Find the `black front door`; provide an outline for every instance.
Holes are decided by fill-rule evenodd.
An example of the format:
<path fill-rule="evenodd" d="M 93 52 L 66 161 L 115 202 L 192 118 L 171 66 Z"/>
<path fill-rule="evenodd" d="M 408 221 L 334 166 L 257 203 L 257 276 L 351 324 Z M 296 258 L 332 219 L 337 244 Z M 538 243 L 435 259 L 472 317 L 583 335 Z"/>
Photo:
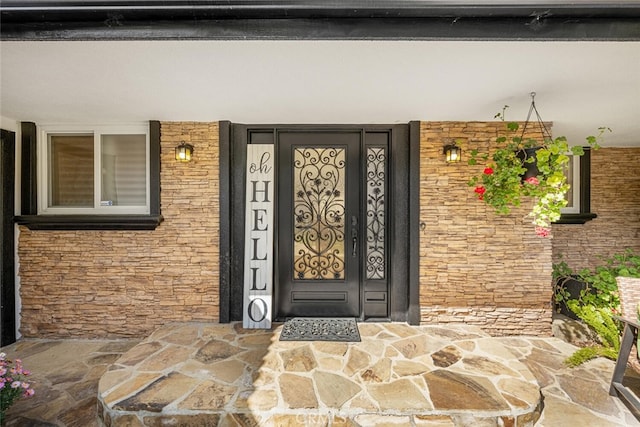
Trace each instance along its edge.
<path fill-rule="evenodd" d="M 273 321 L 295 316 L 352 316 L 364 320 L 384 319 L 419 323 L 418 251 L 419 233 L 419 145 L 420 127 L 418 121 L 408 125 L 247 125 L 220 122 L 221 207 L 220 250 L 220 322 L 243 320 L 244 285 L 247 279 L 244 274 L 244 261 L 247 245 L 253 245 L 246 237 L 247 165 L 247 145 L 252 144 L 273 144 L 276 164 L 275 185 L 273 264 Z"/>
<path fill-rule="evenodd" d="M 277 138 L 278 154 L 278 238 L 277 317 L 282 318 L 294 316 L 361 316 L 361 235 L 360 152 L 362 144 L 362 133 L 358 131 L 280 131 Z"/>

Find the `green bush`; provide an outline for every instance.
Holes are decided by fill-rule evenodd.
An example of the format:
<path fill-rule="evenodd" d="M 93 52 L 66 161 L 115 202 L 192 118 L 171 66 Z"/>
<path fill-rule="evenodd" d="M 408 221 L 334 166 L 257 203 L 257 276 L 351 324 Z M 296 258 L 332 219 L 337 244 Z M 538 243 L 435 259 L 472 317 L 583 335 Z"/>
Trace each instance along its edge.
<path fill-rule="evenodd" d="M 608 258 L 602 258 L 605 263 L 592 269 L 585 268 L 576 273 L 564 262 L 560 262 L 553 265 L 554 297 L 556 304 L 562 302 L 596 333 L 600 342 L 599 344 L 581 348 L 565 361 L 569 366 L 577 366 L 596 357 L 605 357 L 616 360 L 620 344 L 620 325 L 613 319 L 612 314 L 617 313 L 620 305 L 616 276 L 631 277 L 640 277 L 640 256 L 628 249 L 622 253 Z M 570 299 L 568 292 L 563 288 L 564 281 L 570 278 L 586 283 L 586 288 L 582 290 L 578 299 Z"/>
<path fill-rule="evenodd" d="M 565 364 L 571 367 L 576 367 L 588 361 L 598 357 L 605 357 L 612 360 L 617 360 L 617 352 L 610 348 L 599 346 L 589 346 L 587 347 L 581 348 L 575 352 L 568 358 L 565 360 Z"/>
<path fill-rule="evenodd" d="M 620 346 L 620 334 L 619 327 L 613 319 L 609 310 L 589 304 L 585 305 L 581 304 L 578 300 L 569 300 L 566 305 L 595 332 L 596 332 L 600 340 L 600 345 L 594 345 L 579 349 L 564 362 L 567 364 L 574 367 L 594 358 L 602 356 L 613 360 L 617 360 L 617 356 Z"/>
<path fill-rule="evenodd" d="M 596 307 L 609 309 L 615 312 L 619 309 L 620 303 L 616 279 L 617 276 L 632 277 L 640 277 L 640 255 L 635 254 L 630 248 L 621 253 L 608 258 L 600 257 L 605 263 L 592 269 L 586 268 L 581 270 L 576 273 L 563 261 L 553 265 L 554 291 L 554 298 L 557 303 L 567 300 L 567 295 L 561 286 L 564 278 L 574 278 L 585 283 L 588 287 L 581 292 L 579 300 L 582 305 L 592 305 Z"/>

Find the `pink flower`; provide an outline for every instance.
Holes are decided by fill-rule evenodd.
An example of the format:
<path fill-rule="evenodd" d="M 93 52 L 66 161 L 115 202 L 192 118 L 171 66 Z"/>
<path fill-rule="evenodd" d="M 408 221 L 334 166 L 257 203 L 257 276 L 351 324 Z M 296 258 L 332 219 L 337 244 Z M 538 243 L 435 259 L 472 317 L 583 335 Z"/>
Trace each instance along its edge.
<path fill-rule="evenodd" d="M 487 175 L 490 175 L 494 173 L 494 170 L 492 168 L 488 167 L 484 169 L 483 173 Z"/>
<path fill-rule="evenodd" d="M 538 226 L 536 226 L 535 229 L 536 234 L 541 237 L 548 237 L 550 234 L 550 229 L 544 227 Z"/>
<path fill-rule="evenodd" d="M 12 381 L 11 388 L 15 389 L 20 387 L 21 386 L 21 382 L 19 381 L 14 381 L 13 383 Z"/>
<path fill-rule="evenodd" d="M 26 397 L 30 397 L 34 395 L 35 394 L 35 390 L 30 388 L 25 391 L 23 396 Z"/>
<path fill-rule="evenodd" d="M 530 177 L 525 180 L 526 183 L 533 185 L 539 185 L 539 180 L 534 176 L 535 177 Z"/>

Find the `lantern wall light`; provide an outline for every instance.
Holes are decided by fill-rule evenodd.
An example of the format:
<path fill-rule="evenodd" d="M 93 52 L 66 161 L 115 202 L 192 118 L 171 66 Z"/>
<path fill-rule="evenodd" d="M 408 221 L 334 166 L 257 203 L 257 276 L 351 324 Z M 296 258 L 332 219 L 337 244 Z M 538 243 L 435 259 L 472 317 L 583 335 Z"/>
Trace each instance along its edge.
<path fill-rule="evenodd" d="M 182 141 L 180 145 L 175 148 L 175 160 L 182 162 L 187 162 L 191 161 L 194 148 L 193 146 Z"/>
<path fill-rule="evenodd" d="M 460 147 L 454 144 L 449 144 L 444 146 L 443 151 L 447 163 L 455 163 L 461 161 L 461 155 L 462 151 Z"/>

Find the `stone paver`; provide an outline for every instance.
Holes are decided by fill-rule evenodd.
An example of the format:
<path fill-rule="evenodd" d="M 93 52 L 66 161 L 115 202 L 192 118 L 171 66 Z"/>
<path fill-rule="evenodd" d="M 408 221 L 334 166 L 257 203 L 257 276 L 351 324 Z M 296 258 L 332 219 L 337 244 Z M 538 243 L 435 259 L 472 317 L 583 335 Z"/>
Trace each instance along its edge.
<path fill-rule="evenodd" d="M 37 392 L 32 398 L 19 400 L 7 412 L 6 426 L 34 426 L 45 427 L 49 426 L 88 427 L 98 426 L 97 409 L 98 381 L 112 363 L 138 344 L 140 340 L 24 340 L 2 349 L 10 359 L 21 358 L 25 367 L 31 371 L 30 381 Z"/>
<path fill-rule="evenodd" d="M 558 338 L 499 338 L 509 348 L 517 348 L 518 357 L 538 379 L 544 399 L 545 408 L 537 425 L 548 427 L 565 426 L 570 419 L 572 425 L 595 427 L 640 426 L 640 422 L 634 418 L 620 400 L 608 395 L 609 384 L 613 370 L 614 362 L 603 358 L 599 358 L 588 362 L 577 368 L 568 368 L 562 362 L 578 348 Z M 636 375 L 629 370 L 628 375 Z M 521 342 L 516 344 L 516 339 Z"/>
<path fill-rule="evenodd" d="M 435 327 L 431 326 L 413 327 L 405 324 L 385 323 L 360 325 L 362 341 L 358 343 L 282 342 L 278 340 L 282 325 L 270 330 L 243 330 L 239 324 L 220 325 L 190 324 L 168 325 L 160 329 L 122 358 L 123 363 L 117 360 L 100 382 L 99 402 L 102 406 L 102 422 L 108 426 L 131 425 L 134 418 L 144 425 L 169 422 L 167 417 L 183 420 L 190 415 L 205 413 L 216 416 L 221 425 L 233 425 L 238 419 L 253 420 L 261 425 L 304 425 L 313 419 L 337 425 L 439 425 L 462 425 L 479 422 L 497 425 L 532 426 L 540 415 L 542 399 L 537 381 L 522 362 L 503 345 L 475 328 L 464 326 Z M 192 340 L 179 339 L 182 334 Z"/>
<path fill-rule="evenodd" d="M 526 426 L 557 427 L 569 425 L 600 426 L 640 426 L 638 422 L 618 399 L 608 396 L 608 386 L 614 362 L 599 358 L 579 368 L 568 368 L 561 362 L 577 348 L 559 339 L 528 337 L 491 338 L 473 327 L 381 324 L 359 324 L 362 343 L 300 342 L 279 342 L 277 327 L 270 331 L 245 331 L 240 325 L 196 324 L 166 325 L 144 341 L 26 340 L 2 349 L 12 358 L 20 357 L 33 372 L 36 397 L 18 402 L 8 413 L 7 426 L 222 426 L 406 426 Z M 100 412 L 96 412 L 96 395 Z M 638 376 L 630 380 L 640 383 Z"/>

